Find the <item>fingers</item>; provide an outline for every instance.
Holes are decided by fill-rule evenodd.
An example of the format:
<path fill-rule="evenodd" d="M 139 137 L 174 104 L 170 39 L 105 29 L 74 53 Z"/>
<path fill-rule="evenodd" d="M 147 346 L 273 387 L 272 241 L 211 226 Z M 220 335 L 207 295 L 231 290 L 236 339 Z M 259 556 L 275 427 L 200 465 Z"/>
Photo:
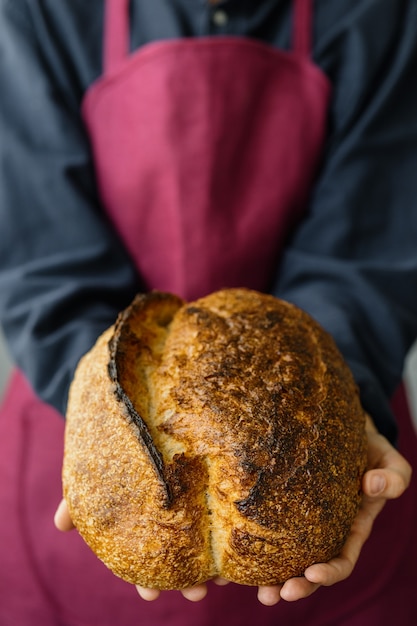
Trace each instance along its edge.
<path fill-rule="evenodd" d="M 362 486 L 364 493 L 370 497 L 382 497 L 386 499 L 394 499 L 400 497 L 410 483 L 412 471 L 411 467 L 405 458 L 395 449 L 391 445 L 385 438 L 380 435 L 374 435 L 370 438 L 369 445 L 369 469 L 364 476 Z"/>
<path fill-rule="evenodd" d="M 380 497 L 386 499 L 394 499 L 400 497 L 409 485 L 411 474 L 411 468 L 405 466 L 400 470 L 391 468 L 383 470 L 370 470 L 364 475 L 362 487 L 365 494 L 370 497 Z"/>
<path fill-rule="evenodd" d="M 258 599 L 260 603 L 266 606 L 272 606 L 278 603 L 282 599 L 289 602 L 296 601 L 309 596 L 317 590 L 321 584 L 312 582 L 303 577 L 289 579 L 283 585 L 267 586 L 260 586 L 258 589 Z"/>
<path fill-rule="evenodd" d="M 259 586 L 258 591 L 258 601 L 262 604 L 266 606 L 272 606 L 278 603 L 280 599 L 280 592 L 283 585 L 277 585 L 275 586 Z"/>
<path fill-rule="evenodd" d="M 354 562 L 348 558 L 342 557 L 338 557 L 326 563 L 315 564 L 309 567 L 305 572 L 306 580 L 318 586 L 331 586 L 349 577 L 353 570 L 354 566 Z"/>
<path fill-rule="evenodd" d="M 302 578 L 296 578 L 286 582 L 284 585 L 268 586 L 260 586 L 258 589 L 258 599 L 260 603 L 266 606 L 272 606 L 278 603 L 281 597 L 288 601 L 292 601 L 300 599 L 312 594 L 320 585 L 312 583 Z M 181 594 L 188 600 L 192 602 L 200 602 L 207 594 L 207 587 L 204 583 L 190 588 L 181 590 Z M 159 598 L 161 592 L 158 590 L 135 586 L 141 598 L 147 601 L 153 601 Z M 219 585 L 225 585 L 230 582 L 224 579 L 218 578 L 212 581 Z"/>
<path fill-rule="evenodd" d="M 346 552 L 341 554 L 337 557 L 326 563 L 315 564 L 306 569 L 304 574 L 307 581 L 320 586 L 330 586 L 342 581 L 350 576 L 355 566 L 360 552 L 360 548 L 353 548 L 352 552 L 349 547 Z"/>
<path fill-rule="evenodd" d="M 138 585 L 136 585 L 136 589 L 139 595 L 143 600 L 148 601 L 152 601 L 156 600 L 159 596 L 160 595 L 160 591 L 156 589 L 150 589 L 142 587 Z"/>
<path fill-rule="evenodd" d="M 207 586 L 204 584 L 193 587 L 181 590 L 181 594 L 188 600 L 192 602 L 197 602 L 203 599 L 207 594 Z M 143 600 L 151 602 L 157 600 L 161 594 L 160 590 L 154 589 L 145 588 L 138 585 L 137 584 L 136 589 L 139 595 Z"/>
<path fill-rule="evenodd" d="M 217 586 L 225 586 L 229 584 L 231 582 L 221 577 L 217 577 L 212 580 Z"/>
<path fill-rule="evenodd" d="M 368 438 L 368 471 L 365 473 L 362 484 L 362 488 L 365 495 L 371 498 L 375 498 L 394 499 L 400 497 L 410 483 L 412 470 L 406 459 L 391 445 L 389 441 L 375 430 L 371 423 L 367 430 Z"/>
<path fill-rule="evenodd" d="M 202 600 L 207 594 L 207 587 L 204 583 L 196 586 L 186 589 L 181 590 L 182 595 L 188 600 L 192 602 L 198 602 Z"/>
<path fill-rule="evenodd" d="M 66 532 L 72 530 L 74 526 L 69 513 L 67 505 L 63 498 L 58 506 L 54 516 L 54 523 L 57 529 L 61 531 Z"/>
<path fill-rule="evenodd" d="M 299 600 L 307 597 L 311 595 L 321 586 L 320 583 L 315 583 L 305 578 L 293 578 L 286 581 L 282 587 L 280 594 L 281 598 L 286 601 L 291 602 Z"/>

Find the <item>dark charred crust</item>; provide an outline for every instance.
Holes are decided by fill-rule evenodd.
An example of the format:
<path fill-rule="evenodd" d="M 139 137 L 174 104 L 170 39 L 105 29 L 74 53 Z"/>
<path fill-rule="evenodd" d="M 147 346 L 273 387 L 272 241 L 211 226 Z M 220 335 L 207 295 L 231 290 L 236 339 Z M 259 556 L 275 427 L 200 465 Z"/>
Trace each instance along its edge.
<path fill-rule="evenodd" d="M 185 313 L 189 315 L 196 315 L 207 314 L 207 313 L 203 308 L 199 307 L 191 306 L 187 306 L 185 309 Z"/>
<path fill-rule="evenodd" d="M 144 420 L 133 404 L 123 385 L 124 370 L 123 357 L 125 353 L 124 345 L 136 345 L 137 352 L 150 349 L 134 334 L 131 329 L 134 324 L 135 318 L 142 315 L 148 307 L 152 306 L 157 302 L 172 300 L 178 307 L 183 304 L 178 297 L 155 291 L 148 294 L 138 294 L 129 307 L 119 314 L 115 326 L 114 333 L 108 344 L 109 352 L 108 372 L 110 379 L 114 385 L 114 393 L 118 401 L 123 407 L 123 414 L 129 423 L 133 425 L 135 433 L 142 447 L 146 452 L 156 472 L 159 481 L 163 490 L 164 498 L 163 507 L 168 508 L 172 505 L 173 497 L 173 491 L 169 482 L 165 465 L 161 454 L 155 445 L 150 432 Z M 172 315 L 161 315 L 155 319 L 161 327 L 167 326 L 172 319 Z"/>
<path fill-rule="evenodd" d="M 165 475 L 172 491 L 173 499 L 176 500 L 186 497 L 195 491 L 197 485 L 201 485 L 207 486 L 208 480 L 207 467 L 202 459 L 198 457 L 190 457 L 182 453 L 174 456 L 170 464 L 166 466 Z"/>

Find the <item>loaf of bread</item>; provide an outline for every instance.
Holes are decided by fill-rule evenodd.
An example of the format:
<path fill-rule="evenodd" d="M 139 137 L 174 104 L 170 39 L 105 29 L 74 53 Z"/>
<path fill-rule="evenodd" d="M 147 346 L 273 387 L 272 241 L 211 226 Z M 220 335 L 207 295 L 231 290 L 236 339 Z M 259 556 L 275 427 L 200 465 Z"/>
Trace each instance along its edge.
<path fill-rule="evenodd" d="M 287 302 L 247 289 L 227 289 L 187 304 L 172 294 L 156 292 L 138 296 L 80 362 L 70 390 L 66 427 L 63 475 L 64 493 L 72 519 L 87 544 L 115 574 L 130 582 L 151 588 L 174 589 L 189 587 L 218 575 L 244 585 L 272 585 L 301 574 L 312 563 L 328 561 L 341 550 L 359 506 L 366 459 L 365 419 L 353 378 L 332 339 L 310 316 Z"/>

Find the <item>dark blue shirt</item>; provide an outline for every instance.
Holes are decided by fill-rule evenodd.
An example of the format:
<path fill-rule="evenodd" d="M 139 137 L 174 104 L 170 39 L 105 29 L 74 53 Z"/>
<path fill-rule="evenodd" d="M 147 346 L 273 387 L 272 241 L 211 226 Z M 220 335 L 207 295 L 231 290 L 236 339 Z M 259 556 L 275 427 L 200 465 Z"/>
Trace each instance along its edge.
<path fill-rule="evenodd" d="M 388 400 L 401 379 L 405 356 L 417 332 L 417 0 L 316 0 L 314 20 L 314 60 L 330 78 L 333 90 L 324 161 L 305 217 L 287 247 L 271 291 L 308 311 L 333 335 L 357 379 L 364 405 L 383 432 L 393 440 L 395 427 Z M 141 287 L 141 280 L 101 208 L 88 141 L 79 111 L 84 93 L 102 71 L 103 0 L 0 0 L 0 317 L 13 357 L 40 396 L 64 413 L 68 388 L 77 361 Z M 289 0 L 230 0 L 213 7 L 204 0 L 131 0 L 131 49 L 157 39 L 229 34 L 257 38 L 273 46 L 289 49 L 291 28 L 291 4 Z"/>

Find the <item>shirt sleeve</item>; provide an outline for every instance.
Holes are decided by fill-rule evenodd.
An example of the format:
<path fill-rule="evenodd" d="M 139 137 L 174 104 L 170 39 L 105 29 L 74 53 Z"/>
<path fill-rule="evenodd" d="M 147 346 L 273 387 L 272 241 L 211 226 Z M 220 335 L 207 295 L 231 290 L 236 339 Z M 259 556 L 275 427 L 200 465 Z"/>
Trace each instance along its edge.
<path fill-rule="evenodd" d="M 381 432 L 391 440 L 395 440 L 396 426 L 390 407 L 390 399 L 402 377 L 405 357 L 417 334 L 417 79 L 417 3 L 394 2 L 361 3 L 364 8 L 352 7 L 351 16 L 333 30 L 328 29 L 326 41 L 318 52 L 326 65 L 325 54 L 332 57 L 327 68 L 334 84 L 329 137 L 324 160 L 311 200 L 308 213 L 285 251 L 275 289 L 276 294 L 293 302 L 310 313 L 331 333 L 351 368 L 359 386 L 363 405 L 373 418 Z M 338 50 L 336 57 L 331 51 L 332 47 Z"/>
<path fill-rule="evenodd" d="M 66 94 L 63 76 L 55 77 L 36 36 L 23 2 L 1 0 L 0 9 L 0 320 L 8 340 L 10 353 L 40 397 L 64 414 L 69 384 L 78 360 L 92 345 L 100 333 L 113 322 L 117 314 L 139 289 L 138 277 L 129 258 L 106 218 L 98 199 L 88 142 L 73 95 Z"/>

